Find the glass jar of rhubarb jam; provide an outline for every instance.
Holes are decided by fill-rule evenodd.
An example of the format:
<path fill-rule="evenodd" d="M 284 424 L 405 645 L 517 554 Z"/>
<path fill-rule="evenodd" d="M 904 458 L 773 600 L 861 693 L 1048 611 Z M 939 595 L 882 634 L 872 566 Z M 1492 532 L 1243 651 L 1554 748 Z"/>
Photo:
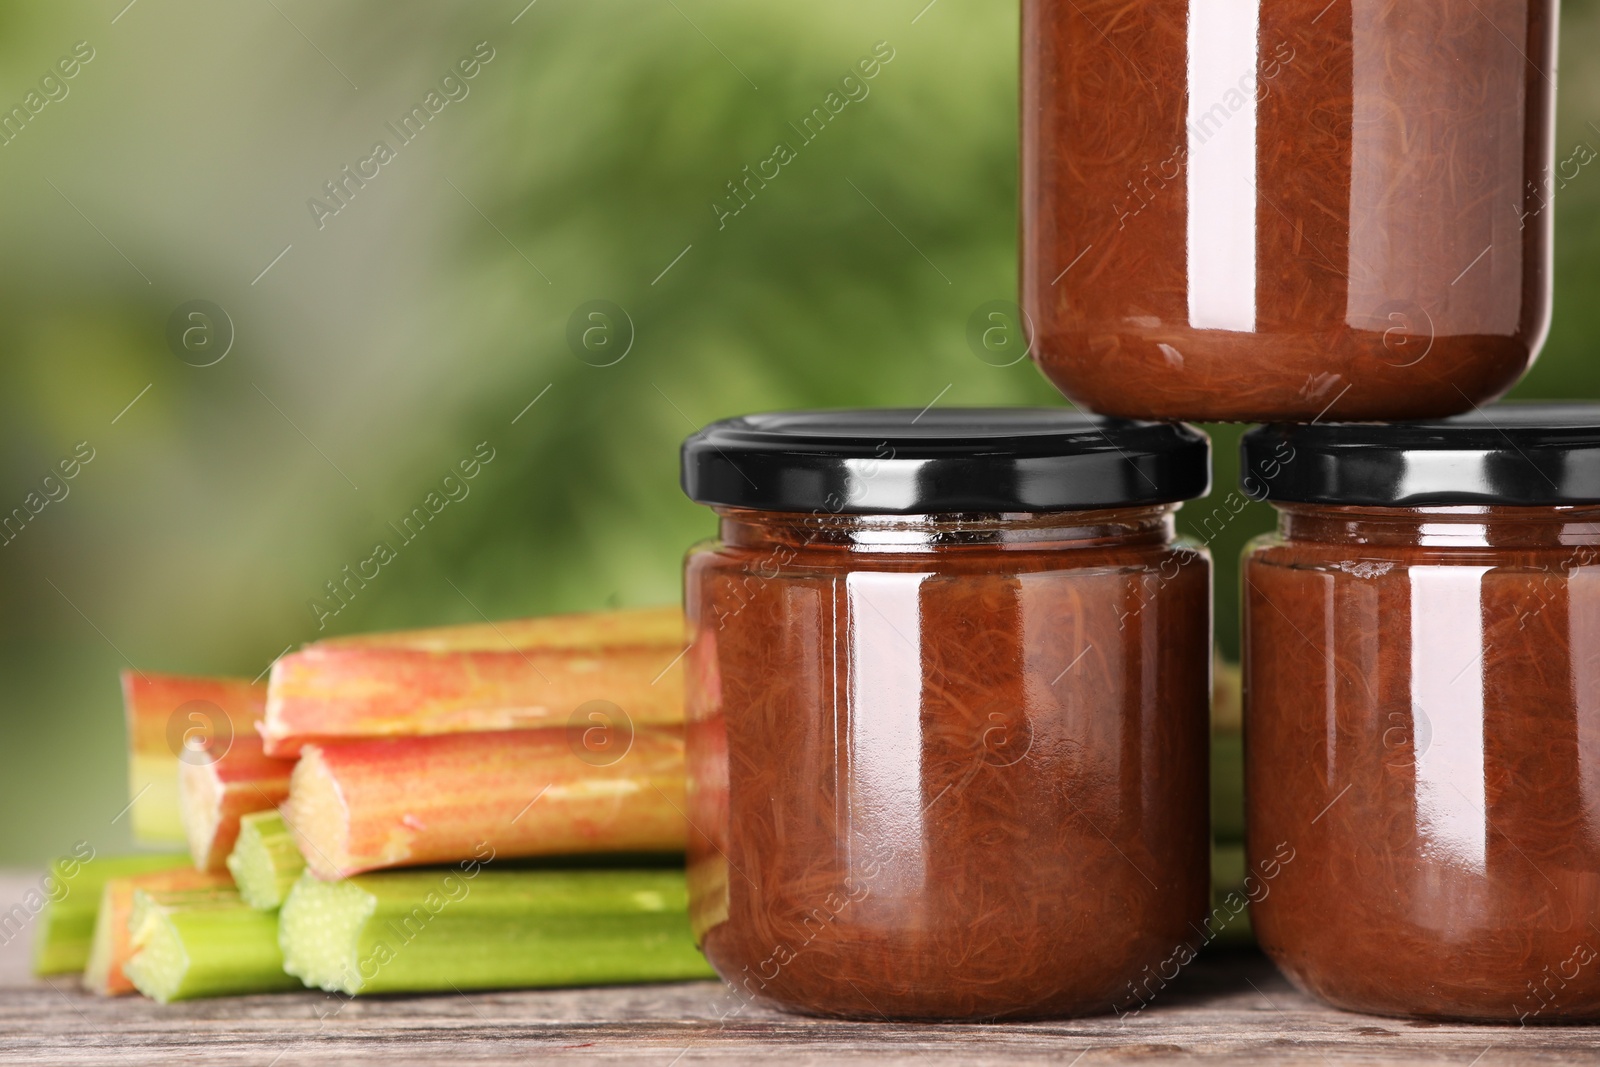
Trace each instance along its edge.
<path fill-rule="evenodd" d="M 1244 436 L 1245 489 L 1278 507 L 1280 529 L 1246 551 L 1244 573 L 1247 850 L 1252 860 L 1281 859 L 1250 913 L 1261 945 L 1295 983 L 1336 1006 L 1389 1015 L 1526 1023 L 1600 1018 L 1600 406 L 1499 405 L 1471 415 L 1428 423 L 1264 427 Z"/>
<path fill-rule="evenodd" d="M 1062 410 L 934 410 L 776 413 L 718 422 L 688 440 L 683 451 L 684 491 L 720 515 L 720 537 L 690 551 L 686 566 L 691 921 L 707 957 L 740 997 L 803 1012 L 867 1019 L 992 1019 L 1108 1012 L 1147 1002 L 1194 953 L 1188 946 L 1208 901 L 1208 727 L 1211 564 L 1203 549 L 1174 540 L 1176 503 L 1208 491 L 1209 441 L 1190 426 L 1111 421 Z"/>
<path fill-rule="evenodd" d="M 1046 375 L 1071 398 L 1099 412 L 1133 418 L 1274 421 L 1396 419 L 1447 417 L 1499 396 L 1521 377 L 1544 341 L 1549 317 L 1556 0 L 1023 0 L 1023 303 L 1032 321 L 1034 355 Z M 1576 168 L 1594 157 L 1586 147 L 1560 166 Z"/>

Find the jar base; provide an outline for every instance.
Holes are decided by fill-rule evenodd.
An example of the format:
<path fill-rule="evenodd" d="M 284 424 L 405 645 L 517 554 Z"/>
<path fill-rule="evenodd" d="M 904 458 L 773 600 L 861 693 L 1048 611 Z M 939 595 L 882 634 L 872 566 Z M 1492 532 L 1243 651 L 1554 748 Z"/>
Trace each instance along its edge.
<path fill-rule="evenodd" d="M 932 1024 L 990 1024 L 1052 1021 L 1117 1015 L 1126 1005 L 1101 1000 L 1090 1003 L 1034 1007 L 1012 1010 L 988 1010 L 972 1011 L 932 1006 L 917 1009 L 864 1007 L 841 1002 L 836 1004 L 800 1004 L 762 995 L 751 997 L 752 1003 L 788 1014 L 810 1018 L 845 1021 Z M 862 993 L 858 1003 L 866 998 Z"/>
<path fill-rule="evenodd" d="M 1037 362 L 1042 373 L 1069 399 L 1088 410 L 1118 418 L 1232 423 L 1394 421 L 1442 418 L 1465 413 L 1502 396 L 1530 367 L 1533 355 L 1522 337 L 1437 337 L 1424 358 L 1414 364 L 1401 361 L 1416 358 L 1352 336 L 1318 342 L 1297 358 L 1293 350 L 1307 343 L 1266 335 L 1241 335 L 1224 341 L 1208 338 L 1166 343 L 1149 336 L 1092 337 L 1072 334 L 1041 342 Z M 1274 374 L 1261 371 L 1264 360 L 1278 368 Z"/>
<path fill-rule="evenodd" d="M 1388 998 L 1349 988 L 1339 988 L 1336 983 L 1313 981 L 1279 960 L 1269 949 L 1266 953 L 1295 989 L 1321 1003 L 1342 1011 L 1386 1018 L 1460 1024 L 1540 1026 L 1591 1023 L 1600 1019 L 1600 990 L 1595 990 L 1575 1003 L 1553 1006 L 1548 1010 L 1539 1009 L 1539 1002 L 1526 987 L 1487 994 L 1480 992 L 1473 999 L 1482 998 L 1481 1003 L 1472 1004 L 1466 995 L 1436 994 L 1428 1004 L 1421 998 L 1408 1002 L 1401 998 Z M 1439 1004 L 1453 998 L 1455 1003 Z"/>

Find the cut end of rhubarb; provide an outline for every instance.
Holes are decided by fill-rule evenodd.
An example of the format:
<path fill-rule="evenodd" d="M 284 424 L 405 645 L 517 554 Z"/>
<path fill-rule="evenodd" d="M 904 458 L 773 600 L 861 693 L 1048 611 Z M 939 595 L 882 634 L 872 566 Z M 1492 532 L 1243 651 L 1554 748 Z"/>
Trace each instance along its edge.
<path fill-rule="evenodd" d="M 136 953 L 126 967 L 130 977 L 140 991 L 162 1003 L 201 997 L 262 993 L 298 987 L 299 983 L 283 970 L 276 915 L 248 907 L 231 888 L 205 896 L 197 894 L 163 900 L 139 894 L 135 904 L 133 937 Z"/>
<path fill-rule="evenodd" d="M 89 956 L 84 971 L 85 986 L 94 992 L 109 996 L 131 993 L 135 988 L 127 969 L 139 928 L 146 922 L 142 902 L 153 899 L 206 902 L 229 897 L 237 900 L 227 876 L 178 867 L 171 869 L 112 878 L 105 882 L 96 918 Z"/>
<path fill-rule="evenodd" d="M 235 737 L 227 751 L 209 762 L 183 762 L 179 764 L 180 808 L 194 864 L 201 870 L 222 871 L 236 841 L 242 815 L 274 808 L 286 798 L 293 762 L 264 756 L 261 739 L 252 733 Z"/>
<path fill-rule="evenodd" d="M 88 957 L 83 974 L 84 985 L 90 991 L 107 997 L 134 991 L 122 973 L 120 955 L 126 956 L 126 929 L 127 911 L 125 906 L 119 909 L 117 900 L 118 892 L 112 883 L 108 883 L 103 890 Z"/>
<path fill-rule="evenodd" d="M 309 870 L 319 878 L 331 881 L 352 874 L 348 835 L 349 810 L 333 775 L 329 771 L 320 746 L 308 745 L 302 751 L 301 758 L 291 775 L 289 800 L 284 804 L 284 816 Z"/>
<path fill-rule="evenodd" d="M 274 810 L 248 814 L 241 819 L 238 839 L 226 863 L 246 903 L 257 909 L 269 910 L 281 907 L 290 889 L 306 866 L 280 813 Z"/>
<path fill-rule="evenodd" d="M 360 934 L 378 904 L 377 898 L 352 881 L 324 882 L 307 873 L 296 882 L 280 910 L 279 938 L 284 958 L 284 970 L 311 987 L 355 996 L 363 985 L 358 958 Z"/>
<path fill-rule="evenodd" d="M 168 915 L 161 915 L 146 923 L 141 933 L 141 945 L 136 955 L 125 966 L 128 978 L 139 992 L 161 1003 L 169 1003 L 176 998 L 190 965 L 188 954 Z"/>
<path fill-rule="evenodd" d="M 192 859 L 199 870 L 214 871 L 223 869 L 227 851 L 216 848 L 221 818 L 221 788 L 211 766 L 180 763 L 178 772 L 181 815 Z"/>

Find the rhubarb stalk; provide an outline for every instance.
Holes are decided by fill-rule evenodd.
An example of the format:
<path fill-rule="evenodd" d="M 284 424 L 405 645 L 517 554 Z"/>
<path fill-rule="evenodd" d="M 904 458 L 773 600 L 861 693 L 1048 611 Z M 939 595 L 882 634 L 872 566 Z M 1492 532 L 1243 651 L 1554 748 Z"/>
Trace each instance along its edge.
<path fill-rule="evenodd" d="M 674 607 L 516 620 L 494 623 L 330 639 L 281 658 L 272 666 L 266 712 L 261 728 L 268 755 L 295 756 L 305 744 L 341 739 L 408 736 L 560 726 L 584 704 L 597 700 L 620 709 L 635 726 L 682 724 L 683 718 L 681 652 L 685 635 L 681 612 Z"/>
<path fill-rule="evenodd" d="M 186 855 L 167 853 L 100 858 L 85 844 L 81 854 L 54 861 L 37 894 L 38 925 L 34 946 L 34 974 L 43 975 L 83 971 L 89 959 L 104 888 L 110 879 L 187 866 L 189 859 Z M 24 904 L 32 909 L 34 899 L 25 896 Z"/>
<path fill-rule="evenodd" d="M 113 996 L 134 992 L 134 984 L 126 973 L 126 966 L 133 953 L 133 939 L 130 931 L 136 893 L 157 894 L 166 900 L 205 900 L 220 890 L 232 891 L 232 882 L 227 876 L 184 868 L 109 879 L 103 888 L 89 955 L 84 971 L 84 983 L 87 988 L 102 995 Z"/>
<path fill-rule="evenodd" d="M 278 914 L 249 907 L 233 889 L 215 889 L 203 895 L 174 896 L 143 892 L 136 894 L 131 924 L 134 954 L 124 969 L 138 991 L 162 1003 L 203 997 L 260 993 L 299 988 L 301 984 L 283 970 L 283 958 L 278 941 Z"/>
<path fill-rule="evenodd" d="M 214 761 L 182 761 L 179 771 L 182 816 L 195 866 L 201 870 L 222 871 L 238 837 L 242 815 L 273 809 L 286 799 L 294 761 L 264 756 L 262 739 L 253 733 L 236 735 L 227 751 Z"/>
<path fill-rule="evenodd" d="M 285 968 L 309 986 L 352 994 L 611 984 L 708 978 L 713 973 L 694 945 L 688 925 L 686 884 L 681 871 L 647 870 L 570 871 L 488 870 L 473 862 L 459 870 L 377 873 L 330 884 L 305 875 L 294 887 L 281 912 L 280 934 Z"/>
<path fill-rule="evenodd" d="M 306 865 L 281 814 L 274 810 L 243 815 L 236 843 L 226 862 L 244 901 L 257 909 L 272 910 L 281 906 L 290 889 Z"/>
<path fill-rule="evenodd" d="M 1210 769 L 1210 804 L 1213 841 L 1219 843 L 1241 843 L 1244 839 L 1243 746 L 1241 729 L 1242 713 L 1242 684 L 1240 667 L 1217 656 L 1214 664 Z"/>
<path fill-rule="evenodd" d="M 293 774 L 284 816 L 312 873 L 328 881 L 379 868 L 452 862 L 475 854 L 485 845 L 503 857 L 616 852 L 682 851 L 686 842 L 684 745 L 678 729 L 638 730 L 627 749 L 606 766 L 579 757 L 566 730 L 512 731 L 307 745 Z"/>
<path fill-rule="evenodd" d="M 265 688 L 240 679 L 192 677 L 128 671 L 121 674 L 130 758 L 131 821 L 135 839 L 149 844 L 183 844 L 187 840 L 180 811 L 178 773 L 179 753 L 187 750 L 203 757 L 207 745 L 224 743 L 228 734 L 235 738 L 252 733 L 265 710 Z"/>

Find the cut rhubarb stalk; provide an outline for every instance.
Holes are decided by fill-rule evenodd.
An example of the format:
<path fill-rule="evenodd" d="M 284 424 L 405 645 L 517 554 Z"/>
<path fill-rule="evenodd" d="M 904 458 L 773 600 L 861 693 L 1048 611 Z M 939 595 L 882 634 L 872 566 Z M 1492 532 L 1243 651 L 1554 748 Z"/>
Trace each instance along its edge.
<path fill-rule="evenodd" d="M 1211 749 L 1210 794 L 1212 837 L 1218 843 L 1244 841 L 1243 746 L 1241 729 L 1242 715 L 1242 686 L 1240 665 L 1227 663 L 1219 656 L 1214 662 Z"/>
<path fill-rule="evenodd" d="M 104 886 L 94 929 L 92 946 L 84 971 L 84 985 L 93 992 L 110 996 L 134 992 L 134 985 L 124 970 L 134 950 L 131 932 L 135 895 L 144 892 L 175 900 L 201 900 L 213 898 L 218 891 L 232 892 L 231 878 L 224 876 L 183 868 L 109 879 Z"/>
<path fill-rule="evenodd" d="M 628 750 L 608 766 L 598 766 L 575 755 L 566 730 L 513 731 L 308 745 L 293 774 L 285 818 L 312 873 L 329 880 L 379 868 L 445 863 L 487 853 L 502 857 L 615 852 L 683 851 L 686 839 L 684 746 L 680 730 L 662 728 L 636 731 Z"/>
<path fill-rule="evenodd" d="M 241 679 L 192 677 L 128 671 L 121 674 L 130 756 L 131 819 L 135 839 L 146 843 L 183 844 L 186 840 L 179 805 L 178 754 L 185 743 L 223 740 L 226 732 L 236 738 L 253 732 L 265 709 L 265 688 Z"/>
<path fill-rule="evenodd" d="M 1239 664 L 1228 662 L 1219 655 L 1215 657 L 1213 675 L 1212 728 L 1216 732 L 1239 732 L 1242 727 L 1242 672 Z"/>
<path fill-rule="evenodd" d="M 274 809 L 242 816 L 237 841 L 227 863 L 243 899 L 253 907 L 266 910 L 279 908 L 306 865 L 281 814 Z"/>
<path fill-rule="evenodd" d="M 24 895 L 23 906 L 38 913 L 38 924 L 34 948 L 34 974 L 43 975 L 83 971 L 90 957 L 103 890 L 110 879 L 188 866 L 188 855 L 168 853 L 99 858 L 85 846 L 81 857 L 64 858 L 54 862 L 36 894 Z"/>
<path fill-rule="evenodd" d="M 134 954 L 124 969 L 138 991 L 162 1003 L 204 997 L 261 993 L 300 988 L 301 984 L 285 972 L 279 943 L 277 913 L 252 908 L 231 888 L 186 896 L 138 892 L 132 918 Z"/>
<path fill-rule="evenodd" d="M 635 726 L 682 724 L 683 718 L 681 653 L 685 633 L 681 613 L 676 607 L 552 617 L 334 639 L 316 643 L 278 660 L 271 671 L 266 716 L 261 727 L 268 755 L 295 756 L 306 743 L 345 739 L 490 731 L 565 725 L 576 710 L 594 700 L 618 707 Z"/>
<path fill-rule="evenodd" d="M 1243 844 L 1214 844 L 1211 857 L 1213 910 L 1203 923 L 1206 942 L 1221 947 L 1249 947 L 1255 944 L 1247 904 L 1252 892 L 1246 885 L 1249 872 Z"/>
<path fill-rule="evenodd" d="M 182 815 L 194 863 L 201 870 L 222 871 L 238 837 L 241 816 L 251 813 L 275 809 L 288 795 L 289 778 L 295 761 L 264 756 L 260 737 L 253 733 L 235 735 L 227 752 L 213 762 L 180 762 L 179 774 Z"/>
<path fill-rule="evenodd" d="M 695 947 L 688 927 L 686 882 L 681 871 L 651 870 L 562 871 L 488 870 L 475 863 L 446 871 L 391 872 L 326 883 L 307 875 L 297 882 L 282 910 L 280 932 L 285 968 L 309 986 L 351 994 L 610 984 L 709 978 L 713 972 Z"/>

